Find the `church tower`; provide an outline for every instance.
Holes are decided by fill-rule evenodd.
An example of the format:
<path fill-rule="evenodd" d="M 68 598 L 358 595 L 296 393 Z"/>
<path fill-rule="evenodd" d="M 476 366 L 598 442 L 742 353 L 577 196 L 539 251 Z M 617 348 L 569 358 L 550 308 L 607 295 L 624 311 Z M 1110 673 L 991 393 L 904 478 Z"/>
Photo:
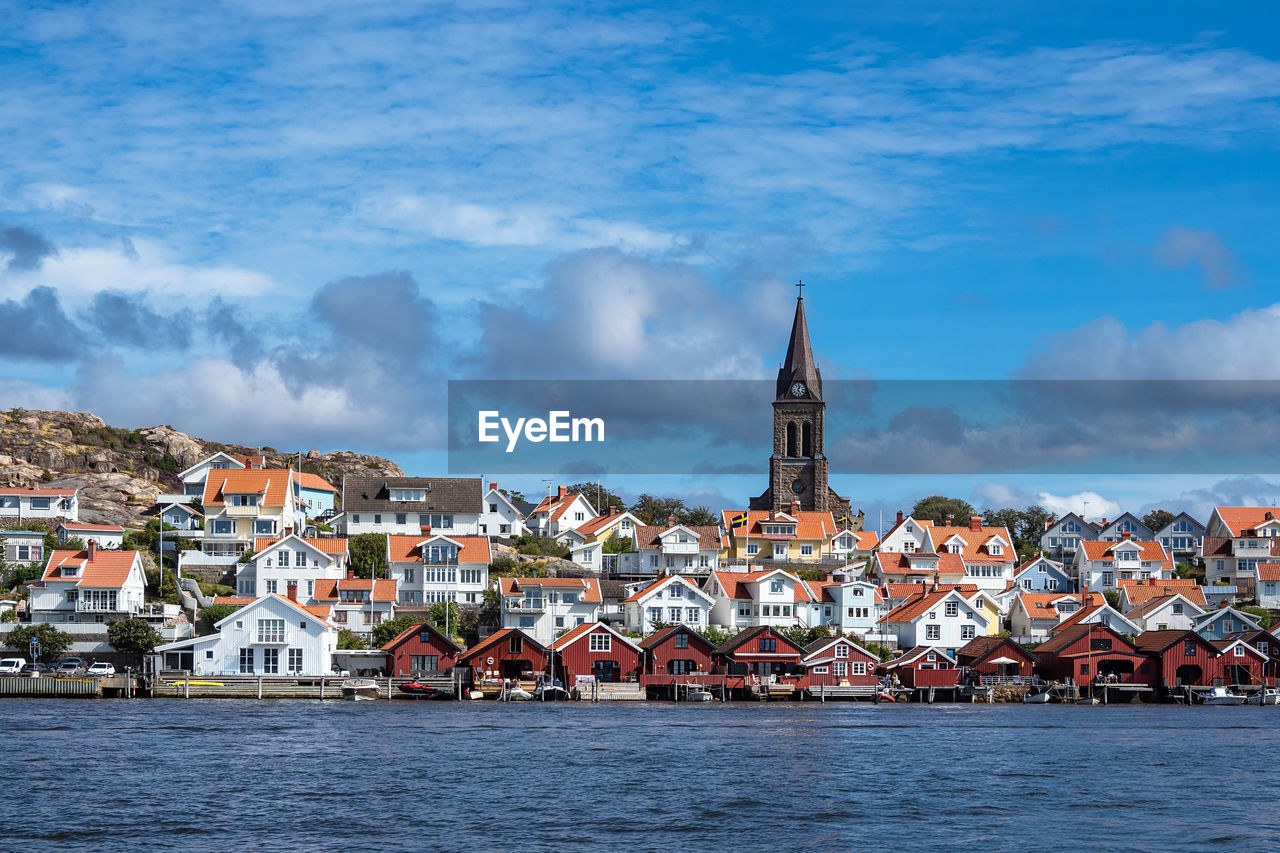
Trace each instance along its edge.
<path fill-rule="evenodd" d="M 799 295 L 785 359 L 778 372 L 773 410 L 773 452 L 770 459 L 769 490 L 751 502 L 750 509 L 789 513 L 796 502 L 801 510 L 833 512 L 837 517 L 848 514 L 849 502 L 830 489 L 828 482 L 828 463 L 824 451 L 825 404 L 823 400 L 822 380 L 810 343 L 801 290 Z"/>

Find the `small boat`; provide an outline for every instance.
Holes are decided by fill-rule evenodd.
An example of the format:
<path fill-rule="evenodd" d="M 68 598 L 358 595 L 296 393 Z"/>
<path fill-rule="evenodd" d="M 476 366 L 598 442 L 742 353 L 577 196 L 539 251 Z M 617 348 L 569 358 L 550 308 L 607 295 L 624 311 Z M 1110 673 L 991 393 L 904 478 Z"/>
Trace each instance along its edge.
<path fill-rule="evenodd" d="M 1041 704 L 1050 703 L 1053 699 L 1052 689 L 1047 686 L 1034 688 L 1025 694 L 1022 701 L 1028 704 Z"/>
<path fill-rule="evenodd" d="M 344 699 L 356 701 L 373 700 L 380 698 L 380 690 L 376 681 L 371 678 L 352 678 L 344 680 L 341 684 L 341 689 Z"/>
<path fill-rule="evenodd" d="M 712 701 L 714 697 L 710 691 L 703 688 L 696 688 L 688 691 L 686 697 L 688 701 L 701 702 L 708 702 Z"/>
<path fill-rule="evenodd" d="M 426 683 L 413 681 L 399 685 L 398 690 L 416 698 L 443 700 L 453 699 L 454 695 L 451 691 L 442 689 L 436 686 Z"/>
<path fill-rule="evenodd" d="M 533 696 L 530 692 L 523 689 L 518 682 L 511 682 L 504 685 L 503 691 L 499 698 L 508 701 L 525 701 L 532 700 Z"/>
<path fill-rule="evenodd" d="M 568 699 L 569 695 L 562 682 L 558 678 L 550 684 L 544 684 L 541 679 L 533 692 L 532 697 L 535 701 L 563 701 Z"/>
<path fill-rule="evenodd" d="M 1253 693 L 1248 696 L 1246 700 L 1246 704 L 1267 706 L 1268 705 L 1280 705 L 1280 690 L 1273 688 L 1265 688 L 1264 690 Z"/>
<path fill-rule="evenodd" d="M 883 690 L 878 693 L 878 701 L 892 703 L 896 703 L 896 698 L 892 693 L 886 690 Z"/>
<path fill-rule="evenodd" d="M 219 687 L 224 686 L 224 682 L 193 680 L 187 680 L 185 681 L 177 681 L 173 682 L 173 686 L 212 686 Z"/>
<path fill-rule="evenodd" d="M 480 700 L 484 699 L 484 692 L 477 688 L 472 688 L 464 693 L 464 697 L 469 700 Z"/>
<path fill-rule="evenodd" d="M 1239 705 L 1244 704 L 1246 697 L 1241 694 L 1232 693 L 1227 687 L 1214 687 L 1200 697 L 1200 703 L 1208 705 Z"/>
<path fill-rule="evenodd" d="M 1081 696 L 1074 700 L 1076 705 L 1100 705 L 1100 700 L 1095 697 Z"/>

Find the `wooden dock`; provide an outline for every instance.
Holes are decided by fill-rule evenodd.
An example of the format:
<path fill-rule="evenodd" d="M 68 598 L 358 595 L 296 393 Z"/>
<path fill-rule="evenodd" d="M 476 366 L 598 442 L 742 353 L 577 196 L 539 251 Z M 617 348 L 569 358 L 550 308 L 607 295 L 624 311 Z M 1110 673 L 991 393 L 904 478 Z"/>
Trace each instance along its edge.
<path fill-rule="evenodd" d="M 214 676 L 174 677 L 171 672 L 155 682 L 152 695 L 158 698 L 201 699 L 229 698 L 238 699 L 286 699 L 343 700 L 341 685 L 348 678 L 339 676 L 327 677 Z M 457 693 L 457 685 L 446 678 L 430 679 L 382 677 L 377 679 L 380 700 L 408 700 L 417 698 L 398 689 L 400 685 L 414 681 Z"/>
<path fill-rule="evenodd" d="M 0 697 L 54 697 L 77 698 L 100 698 L 106 696 L 131 697 L 138 694 L 138 679 L 125 676 L 102 678 L 84 676 L 70 677 L 44 676 L 36 678 L 16 675 L 12 676 L 0 676 Z"/>

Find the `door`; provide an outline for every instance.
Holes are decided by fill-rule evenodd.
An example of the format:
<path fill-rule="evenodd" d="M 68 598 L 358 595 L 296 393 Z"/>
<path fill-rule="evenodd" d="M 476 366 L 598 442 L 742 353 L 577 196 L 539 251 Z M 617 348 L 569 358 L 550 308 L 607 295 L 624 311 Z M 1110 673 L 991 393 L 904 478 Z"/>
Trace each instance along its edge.
<path fill-rule="evenodd" d="M 593 673 L 598 682 L 611 682 L 616 681 L 616 673 L 619 667 L 618 662 L 611 660 L 597 660 L 593 662 Z"/>

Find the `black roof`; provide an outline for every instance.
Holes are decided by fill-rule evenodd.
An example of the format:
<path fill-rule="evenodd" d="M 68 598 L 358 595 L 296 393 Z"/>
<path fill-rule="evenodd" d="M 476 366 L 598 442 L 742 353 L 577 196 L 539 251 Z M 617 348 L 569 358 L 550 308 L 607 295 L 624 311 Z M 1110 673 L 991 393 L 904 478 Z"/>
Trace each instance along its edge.
<path fill-rule="evenodd" d="M 400 512 L 479 513 L 482 508 L 482 482 L 480 478 L 388 477 L 349 476 L 345 480 L 343 490 L 343 510 L 347 512 L 375 511 Z M 391 501 L 390 490 L 394 488 L 421 489 L 426 493 L 424 501 Z"/>

